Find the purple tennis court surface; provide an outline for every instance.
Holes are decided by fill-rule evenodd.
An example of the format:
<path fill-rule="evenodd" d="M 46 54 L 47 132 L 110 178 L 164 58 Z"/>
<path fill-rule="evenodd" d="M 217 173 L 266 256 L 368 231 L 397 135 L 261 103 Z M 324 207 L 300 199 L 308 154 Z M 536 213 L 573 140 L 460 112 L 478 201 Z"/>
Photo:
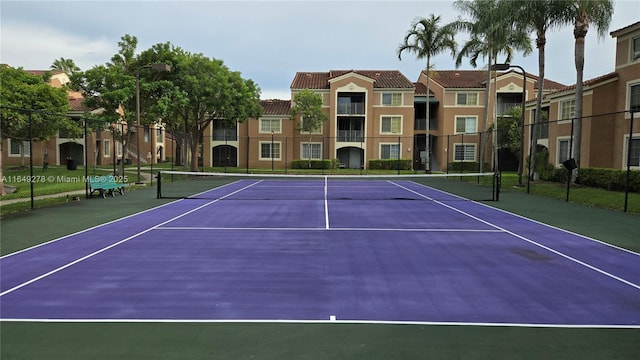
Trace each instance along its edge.
<path fill-rule="evenodd" d="M 617 327 L 640 327 L 640 255 L 557 229 L 471 201 L 443 201 L 442 192 L 409 182 L 384 182 L 390 191 L 406 191 L 406 200 L 347 200 L 344 186 L 316 185 L 308 190 L 321 196 L 302 196 L 295 200 L 261 201 L 242 196 L 250 192 L 273 191 L 274 184 L 239 182 L 214 191 L 227 191 L 229 197 L 219 200 L 181 200 L 1 258 L 0 313 L 2 320 L 137 321 L 181 320 L 188 321 L 351 321 Z M 288 187 L 277 191 L 295 191 Z"/>

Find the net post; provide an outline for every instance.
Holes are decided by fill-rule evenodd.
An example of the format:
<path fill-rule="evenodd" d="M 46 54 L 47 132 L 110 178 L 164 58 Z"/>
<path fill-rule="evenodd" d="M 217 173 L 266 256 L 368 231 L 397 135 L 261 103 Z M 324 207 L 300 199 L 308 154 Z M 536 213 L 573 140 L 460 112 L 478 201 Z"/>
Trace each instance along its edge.
<path fill-rule="evenodd" d="M 499 201 L 501 184 L 501 172 L 496 172 L 494 176 L 495 180 L 494 182 L 495 184 L 495 201 Z"/>
<path fill-rule="evenodd" d="M 162 172 L 158 171 L 157 176 L 157 199 L 161 199 L 162 196 L 161 191 L 161 185 L 162 181 L 161 180 L 161 173 Z"/>

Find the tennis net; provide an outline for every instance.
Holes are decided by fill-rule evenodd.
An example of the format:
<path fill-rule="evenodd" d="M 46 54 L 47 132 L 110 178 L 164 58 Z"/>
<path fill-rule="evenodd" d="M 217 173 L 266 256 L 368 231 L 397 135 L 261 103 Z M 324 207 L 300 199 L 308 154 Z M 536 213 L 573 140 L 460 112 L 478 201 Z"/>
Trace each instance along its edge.
<path fill-rule="evenodd" d="M 497 200 L 497 178 L 494 173 L 428 174 L 388 175 L 341 175 L 249 174 L 171 171 L 158 172 L 157 191 L 157 198 L 217 199 L 224 200 L 436 200 L 443 201 L 466 200 L 488 201 Z"/>

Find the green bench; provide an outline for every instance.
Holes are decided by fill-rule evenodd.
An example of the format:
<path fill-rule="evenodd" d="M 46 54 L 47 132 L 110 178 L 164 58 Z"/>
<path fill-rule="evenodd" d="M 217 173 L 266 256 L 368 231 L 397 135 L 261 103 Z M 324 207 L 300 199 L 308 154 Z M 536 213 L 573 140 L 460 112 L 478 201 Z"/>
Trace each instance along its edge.
<path fill-rule="evenodd" d="M 115 176 L 110 175 L 106 175 L 102 176 L 89 176 L 90 196 L 95 192 L 99 192 L 99 193 L 102 198 L 106 198 L 106 193 L 112 196 L 115 196 L 114 192 L 117 191 L 122 195 L 124 195 L 125 184 L 116 182 Z"/>

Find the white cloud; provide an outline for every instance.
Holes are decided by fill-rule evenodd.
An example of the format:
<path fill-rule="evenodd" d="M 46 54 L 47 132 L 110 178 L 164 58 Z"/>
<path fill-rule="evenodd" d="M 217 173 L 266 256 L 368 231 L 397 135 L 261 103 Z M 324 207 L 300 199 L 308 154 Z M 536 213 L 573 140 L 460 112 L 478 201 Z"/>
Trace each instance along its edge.
<path fill-rule="evenodd" d="M 26 69 L 45 70 L 49 68 L 53 61 L 61 57 L 74 60 L 77 66 L 84 70 L 88 69 L 95 65 L 106 63 L 116 51 L 116 43 L 101 38 L 89 39 L 79 34 L 65 32 L 49 26 L 12 22 L 4 22 L 2 26 L 0 53 L 0 62 L 16 67 L 22 67 Z"/>

